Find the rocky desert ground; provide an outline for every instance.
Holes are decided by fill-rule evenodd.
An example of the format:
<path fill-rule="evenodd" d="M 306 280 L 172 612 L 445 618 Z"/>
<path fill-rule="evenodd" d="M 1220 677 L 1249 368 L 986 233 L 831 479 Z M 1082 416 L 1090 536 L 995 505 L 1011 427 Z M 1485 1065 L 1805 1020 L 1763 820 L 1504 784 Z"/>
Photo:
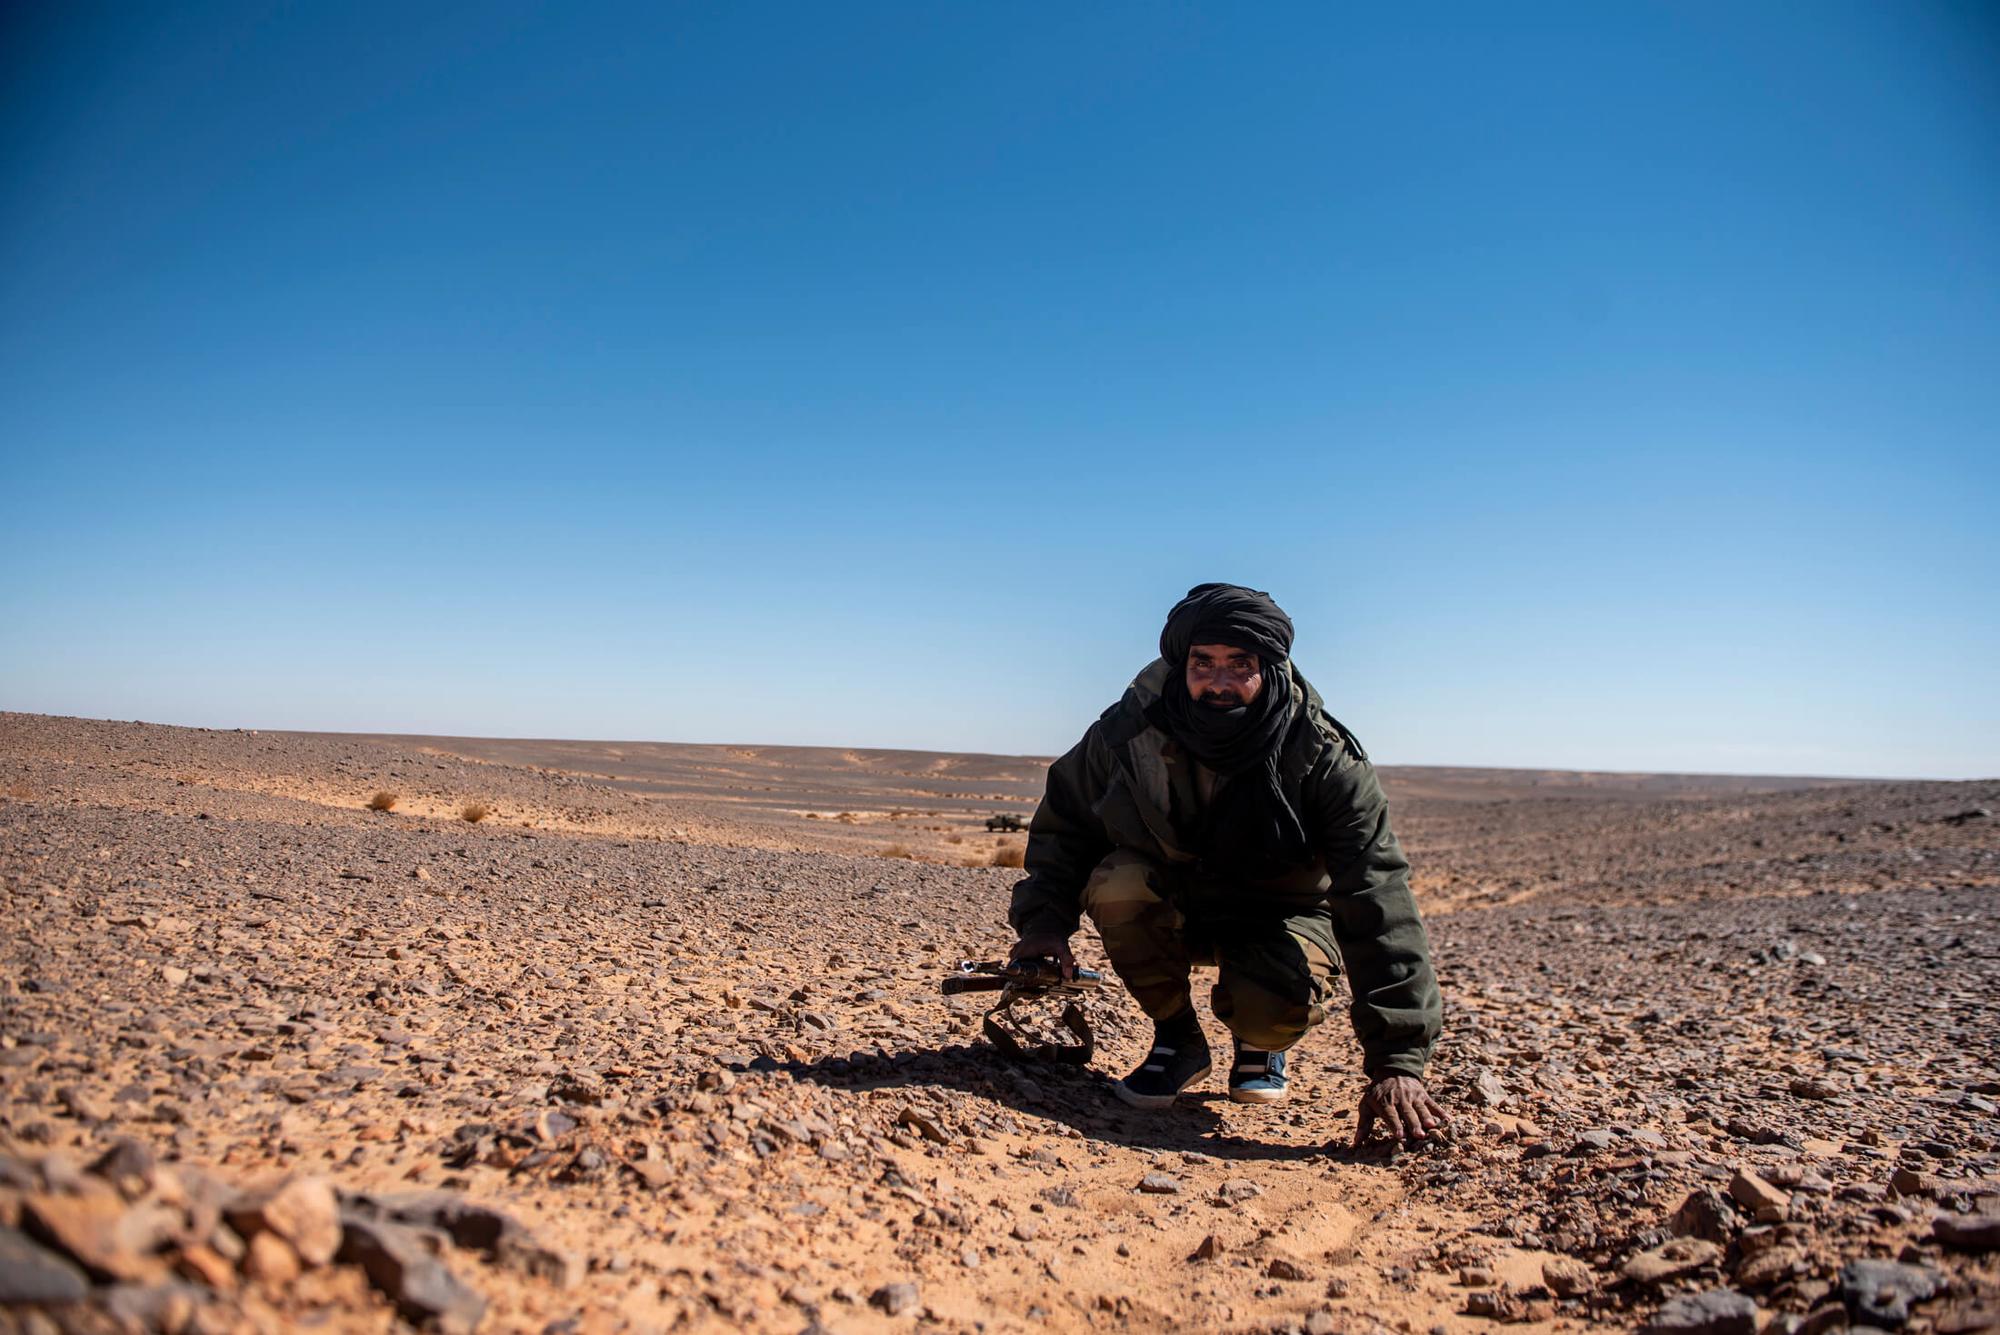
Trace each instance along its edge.
<path fill-rule="evenodd" d="M 1007 1065 L 980 1042 L 978 1000 L 937 994 L 952 963 L 1000 953 L 1016 835 L 986 830 L 988 816 L 1031 813 L 1042 763 L 1017 757 L 225 732 L 0 714 L 0 1330 L 1030 1330 L 1819 1332 L 1844 1327 L 1961 1333 L 2000 1326 L 2000 782 L 1861 782 L 1385 769 L 1436 947 L 1448 1021 L 1430 1081 L 1454 1114 L 1450 1136 L 1406 1152 L 1349 1148 L 1359 1082 L 1352 1039 L 1337 1020 L 1302 1046 L 1290 1103 L 1232 1106 L 1215 1086 L 1170 1112 L 1134 1113 L 1108 1095 L 1149 1032 L 1118 988 L 1088 999 L 1101 1050 L 1090 1068 Z"/>

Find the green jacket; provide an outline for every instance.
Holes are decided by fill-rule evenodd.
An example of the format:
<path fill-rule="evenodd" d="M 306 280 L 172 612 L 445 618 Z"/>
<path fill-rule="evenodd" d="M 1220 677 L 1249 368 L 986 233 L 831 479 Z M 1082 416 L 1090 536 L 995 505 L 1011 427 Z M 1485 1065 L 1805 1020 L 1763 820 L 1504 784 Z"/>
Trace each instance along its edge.
<path fill-rule="evenodd" d="M 1161 887 L 1197 933 L 1203 925 L 1269 919 L 1313 940 L 1346 966 L 1352 994 L 1351 1016 L 1369 1075 L 1422 1074 L 1441 1027 L 1441 1004 L 1424 928 L 1408 883 L 1408 865 L 1389 823 L 1386 799 L 1363 749 L 1328 716 L 1316 692 L 1294 673 L 1296 706 L 1310 711 L 1312 727 L 1297 729 L 1280 762 L 1280 778 L 1315 850 L 1310 860 L 1273 879 L 1247 884 L 1200 862 L 1185 836 L 1199 807 L 1193 759 L 1171 737 L 1148 722 L 1144 710 L 1159 697 L 1171 669 L 1156 659 L 1048 772 L 1045 795 L 1032 820 L 1025 862 L 1028 875 L 1013 888 L 1009 919 L 1018 934 L 1069 936 L 1079 926 L 1082 888 L 1098 862 L 1116 848 L 1138 853 L 1162 869 Z"/>

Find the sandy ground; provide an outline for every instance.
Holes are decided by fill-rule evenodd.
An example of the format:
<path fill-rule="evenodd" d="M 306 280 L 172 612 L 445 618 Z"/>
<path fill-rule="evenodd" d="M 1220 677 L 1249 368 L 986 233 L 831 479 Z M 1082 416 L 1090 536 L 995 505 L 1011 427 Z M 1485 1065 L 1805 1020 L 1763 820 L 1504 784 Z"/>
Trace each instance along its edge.
<path fill-rule="evenodd" d="M 1026 757 L 217 732 L 0 714 L 0 1297 L 38 1276 L 70 1300 L 0 1304 L 0 1328 L 385 1329 L 410 1320 L 481 1329 L 1406 1330 L 1816 1330 L 1852 1323 L 1963 1332 L 2000 1321 L 2000 1073 L 1997 783 L 1886 783 L 1388 769 L 1384 775 L 1432 929 L 1449 1013 L 1431 1082 L 1455 1112 L 1449 1140 L 1400 1155 L 1346 1149 L 1359 1082 L 1352 1038 L 1337 1021 L 1301 1047 L 1294 1099 L 1273 1109 L 1232 1106 L 1213 1087 L 1168 1113 L 1134 1114 L 1107 1093 L 1146 1042 L 1142 1017 L 1116 988 L 1090 1000 L 1101 1052 L 1089 1070 L 1005 1065 L 979 1042 L 976 1005 L 936 995 L 950 963 L 1002 951 L 1009 870 L 992 867 L 988 815 L 1032 812 L 1043 763 Z M 508 1245 L 441 1221 L 439 1202 L 476 1202 L 508 1220 Z M 286 1215 L 245 1194 L 288 1178 L 314 1203 Z M 318 1211 L 341 1249 L 322 1258 L 297 1217 Z"/>

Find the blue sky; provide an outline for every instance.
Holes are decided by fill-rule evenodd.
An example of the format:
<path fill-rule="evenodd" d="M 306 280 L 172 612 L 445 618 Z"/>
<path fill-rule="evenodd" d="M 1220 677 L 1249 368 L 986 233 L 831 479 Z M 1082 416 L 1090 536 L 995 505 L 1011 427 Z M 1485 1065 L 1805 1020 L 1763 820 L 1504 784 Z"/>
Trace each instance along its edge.
<path fill-rule="evenodd" d="M 1979 5 L 1120 6 L 1100 5 L 9 6 L 0 51 L 0 708 L 207 725 L 1061 751 L 1151 655 L 1163 612 L 1192 583 L 1223 578 L 1270 590 L 1299 623 L 1298 661 L 1380 762 L 1950 777 L 2000 774 L 2000 373 L 2000 24 Z"/>

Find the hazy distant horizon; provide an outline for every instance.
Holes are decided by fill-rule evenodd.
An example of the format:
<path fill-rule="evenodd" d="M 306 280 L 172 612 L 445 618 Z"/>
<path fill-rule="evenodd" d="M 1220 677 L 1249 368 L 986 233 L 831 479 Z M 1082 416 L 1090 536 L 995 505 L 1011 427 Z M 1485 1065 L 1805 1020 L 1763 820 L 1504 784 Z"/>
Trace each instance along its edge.
<path fill-rule="evenodd" d="M 846 751 L 944 756 L 971 756 L 1047 763 L 1062 751 L 1020 751 L 854 742 L 819 742 L 720 740 L 618 736 L 573 736 L 545 733 L 450 732 L 371 728 L 319 728 L 248 724 L 186 723 L 163 719 L 70 714 L 56 715 L 91 722 L 150 724 L 216 731 L 250 731 L 377 740 L 511 742 L 619 746 L 707 747 L 765 751 L 782 750 Z M 1868 783 L 1907 781 L 1973 782 L 2000 779 L 2000 772 L 1958 775 L 1806 773 L 1723 769 L 1699 770 L 1591 765 L 1561 765 L 1526 763 L 1474 764 L 1446 761 L 1385 758 L 1371 749 L 1372 762 L 1385 769 L 1484 770 L 1585 775 L 1714 777 Z M 0 713 L 47 714 L 43 711 L 0 706 Z"/>

